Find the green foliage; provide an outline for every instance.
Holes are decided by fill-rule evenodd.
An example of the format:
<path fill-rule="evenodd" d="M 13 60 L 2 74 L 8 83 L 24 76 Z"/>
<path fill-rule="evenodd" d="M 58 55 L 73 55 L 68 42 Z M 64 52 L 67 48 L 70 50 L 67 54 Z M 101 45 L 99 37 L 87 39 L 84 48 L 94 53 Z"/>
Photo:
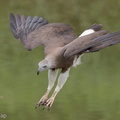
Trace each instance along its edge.
<path fill-rule="evenodd" d="M 99 52 L 95 53 L 87 54 L 82 57 L 83 64 L 80 66 L 71 70 L 69 79 L 63 88 L 58 95 L 52 108 L 51 112 L 43 111 L 39 108 L 38 110 L 34 109 L 35 104 L 36 104 L 45 91 L 47 86 L 47 71 L 42 73 L 41 73 L 40 77 L 36 75 L 37 67 L 37 63 L 44 58 L 43 53 L 43 47 L 39 47 L 34 50 L 30 52 L 26 51 L 23 47 L 13 36 L 9 28 L 9 14 L 10 12 L 28 15 L 37 15 L 42 16 L 50 22 L 59 22 L 66 23 L 70 25 L 74 28 L 75 33 L 78 35 L 93 23 L 99 23 L 103 24 L 105 29 L 112 31 L 116 31 L 120 30 L 120 24 L 119 20 L 120 16 L 119 12 L 120 10 L 120 0 L 59 0 L 5 0 L 0 2 L 0 114 L 8 114 L 6 119 L 11 120 L 17 120 L 15 119 L 24 120 L 42 119 L 49 120 L 90 120 L 120 120 L 120 72 L 120 46 L 119 44 L 112 47 L 107 48 Z"/>

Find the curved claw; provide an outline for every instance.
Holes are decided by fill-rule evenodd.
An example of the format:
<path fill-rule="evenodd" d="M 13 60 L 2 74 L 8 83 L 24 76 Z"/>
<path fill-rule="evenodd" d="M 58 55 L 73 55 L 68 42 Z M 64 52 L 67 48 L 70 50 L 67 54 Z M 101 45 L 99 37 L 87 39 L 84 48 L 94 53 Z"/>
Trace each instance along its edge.
<path fill-rule="evenodd" d="M 45 106 L 41 109 L 44 110 L 46 107 Z"/>
<path fill-rule="evenodd" d="M 40 104 L 36 104 L 35 107 L 35 109 L 38 109 L 36 108 L 40 106 Z"/>
<path fill-rule="evenodd" d="M 51 107 L 48 107 L 48 111 L 52 110 L 51 109 Z"/>
<path fill-rule="evenodd" d="M 37 110 L 37 107 L 42 106 L 43 106 L 42 110 L 45 110 L 43 109 L 48 108 L 48 110 L 49 112 L 54 101 L 54 97 L 49 97 L 51 98 L 47 99 L 47 96 L 44 95 L 36 105 L 35 107 Z"/>
<path fill-rule="evenodd" d="M 52 110 L 51 109 L 51 107 L 48 107 L 48 111 Z M 41 109 L 44 110 L 45 110 L 46 106 L 45 106 Z"/>

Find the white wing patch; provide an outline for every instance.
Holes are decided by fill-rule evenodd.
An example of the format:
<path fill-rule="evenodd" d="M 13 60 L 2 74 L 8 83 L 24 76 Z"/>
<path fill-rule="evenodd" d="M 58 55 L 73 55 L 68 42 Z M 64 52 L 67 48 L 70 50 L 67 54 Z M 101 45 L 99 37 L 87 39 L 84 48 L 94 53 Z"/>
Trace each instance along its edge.
<path fill-rule="evenodd" d="M 80 55 L 79 57 L 75 56 L 74 59 L 73 63 L 73 67 L 75 67 L 81 64 L 82 62 L 81 63 L 81 58 L 84 54 Z M 79 37 L 80 37 L 96 32 L 92 29 L 88 29 L 84 31 Z"/>
<path fill-rule="evenodd" d="M 93 29 L 88 29 L 84 31 L 79 37 L 81 37 L 95 32 Z"/>

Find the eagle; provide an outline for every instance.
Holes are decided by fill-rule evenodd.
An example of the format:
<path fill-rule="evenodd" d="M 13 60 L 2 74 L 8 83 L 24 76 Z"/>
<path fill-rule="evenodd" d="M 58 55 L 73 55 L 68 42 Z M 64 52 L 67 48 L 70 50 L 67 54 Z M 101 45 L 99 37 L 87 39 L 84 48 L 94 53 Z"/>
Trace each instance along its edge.
<path fill-rule="evenodd" d="M 25 15 L 21 15 L 10 13 L 10 28 L 15 38 L 22 42 L 23 46 L 29 51 L 30 51 L 39 46 L 42 45 L 44 46 L 44 54 L 45 58 L 41 61 L 38 64 L 38 69 L 37 73 L 38 75 L 43 71 L 48 70 L 48 85 L 47 90 L 36 105 L 36 108 L 43 105 L 43 109 L 46 108 L 50 109 L 54 101 L 56 96 L 67 80 L 69 76 L 69 74 L 71 67 L 74 67 L 80 64 L 81 56 L 85 54 L 86 53 L 96 52 L 102 49 L 120 42 L 120 31 L 109 33 L 109 31 L 107 30 L 102 30 L 102 24 L 93 24 L 88 28 L 79 36 L 77 38 L 77 36 L 73 31 L 72 26 L 71 28 L 68 24 L 60 23 L 50 23 L 42 17 L 37 17 L 39 16 L 32 17 L 30 16 L 26 17 Z M 57 78 L 59 68 L 61 70 L 59 75 L 57 84 L 55 89 L 53 93 L 49 99 L 48 96 L 51 90 L 52 89 Z"/>

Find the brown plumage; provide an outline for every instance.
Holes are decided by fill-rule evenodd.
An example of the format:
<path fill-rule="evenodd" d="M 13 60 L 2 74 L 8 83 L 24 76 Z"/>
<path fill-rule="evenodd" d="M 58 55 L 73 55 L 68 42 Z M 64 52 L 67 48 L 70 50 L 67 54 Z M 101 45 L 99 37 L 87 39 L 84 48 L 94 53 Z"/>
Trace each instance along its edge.
<path fill-rule="evenodd" d="M 101 24 L 97 25 L 98 24 L 93 24 L 78 37 L 73 33 L 73 29 L 68 25 L 63 23 L 49 23 L 42 17 L 35 16 L 35 17 L 28 16 L 27 19 L 24 15 L 20 16 L 17 14 L 13 15 L 15 14 L 10 13 L 10 27 L 13 34 L 16 39 L 20 40 L 26 49 L 30 51 L 31 50 L 41 45 L 44 45 L 44 49 L 45 59 L 39 62 L 39 66 L 37 74 L 45 70 L 49 70 L 48 72 L 48 76 L 49 82 L 47 90 L 43 97 L 40 100 L 36 106 L 38 107 L 38 106 L 42 105 L 49 108 L 51 107 L 55 98 L 55 97 L 66 81 L 69 75 L 69 71 L 72 66 L 76 66 L 78 63 L 81 55 L 85 53 L 95 52 L 100 50 L 106 47 L 116 44 L 120 42 L 120 31 L 116 32 L 110 33 L 109 34 L 107 30 L 101 30 L 102 26 Z M 62 69 L 60 75 L 58 79 L 58 83 L 52 96 L 48 99 L 48 95 L 52 88 L 57 77 L 58 70 L 56 69 Z"/>

